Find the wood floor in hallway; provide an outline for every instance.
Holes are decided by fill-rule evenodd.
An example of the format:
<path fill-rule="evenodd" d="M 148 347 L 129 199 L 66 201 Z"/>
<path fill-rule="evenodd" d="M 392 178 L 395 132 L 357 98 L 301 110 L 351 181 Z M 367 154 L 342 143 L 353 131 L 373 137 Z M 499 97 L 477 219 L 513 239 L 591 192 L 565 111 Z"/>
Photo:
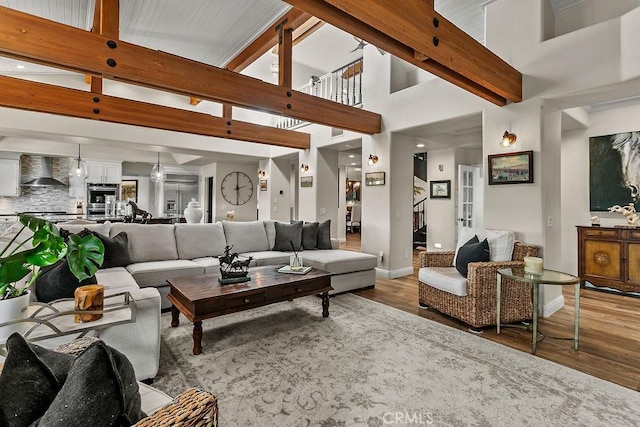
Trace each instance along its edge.
<path fill-rule="evenodd" d="M 537 347 L 537 356 L 640 392 L 640 298 L 615 295 L 592 290 L 582 289 L 580 300 L 580 351 L 574 351 L 570 340 L 553 339 L 548 337 L 572 337 L 573 333 L 574 298 L 573 287 L 564 287 L 565 307 L 550 317 L 541 319 L 538 328 L 547 336 Z M 461 322 L 431 309 L 422 309 L 418 307 L 418 251 L 414 251 L 413 258 L 414 274 L 396 279 L 376 279 L 376 285 L 374 289 L 353 292 L 361 296 L 396 308 L 467 332 L 466 326 Z M 531 331 L 515 328 L 505 328 L 501 335 L 497 335 L 495 327 L 487 329 L 479 336 L 525 352 L 531 352 Z M 339 246 L 344 249 L 360 251 L 360 233 L 347 233 L 347 241 Z"/>

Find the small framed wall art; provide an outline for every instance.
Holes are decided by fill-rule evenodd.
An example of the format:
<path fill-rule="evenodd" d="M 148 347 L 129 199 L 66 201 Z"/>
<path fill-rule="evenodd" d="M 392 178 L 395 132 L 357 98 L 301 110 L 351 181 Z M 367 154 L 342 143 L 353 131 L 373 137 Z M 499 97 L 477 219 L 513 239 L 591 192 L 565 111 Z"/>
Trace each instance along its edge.
<path fill-rule="evenodd" d="M 121 183 L 121 191 L 120 200 L 124 202 L 131 200 L 136 203 L 138 202 L 137 197 L 137 192 L 138 180 L 122 180 Z"/>
<path fill-rule="evenodd" d="M 365 173 L 365 184 L 368 186 L 376 186 L 385 185 L 385 172 L 371 172 L 369 173 Z"/>
<path fill-rule="evenodd" d="M 451 199 L 451 180 L 441 180 L 439 181 L 430 181 L 430 198 L 435 199 L 433 198 L 438 198 Z"/>
<path fill-rule="evenodd" d="M 260 191 L 267 191 L 267 180 L 260 180 L 259 187 L 260 185 Z"/>
<path fill-rule="evenodd" d="M 311 176 L 302 176 L 304 177 L 300 177 L 300 186 L 303 187 L 312 187 L 313 185 L 313 177 Z"/>
<path fill-rule="evenodd" d="M 523 151 L 521 152 L 507 153 L 488 156 L 488 165 L 489 173 L 488 175 L 489 185 L 508 184 L 533 183 L 533 151 Z"/>

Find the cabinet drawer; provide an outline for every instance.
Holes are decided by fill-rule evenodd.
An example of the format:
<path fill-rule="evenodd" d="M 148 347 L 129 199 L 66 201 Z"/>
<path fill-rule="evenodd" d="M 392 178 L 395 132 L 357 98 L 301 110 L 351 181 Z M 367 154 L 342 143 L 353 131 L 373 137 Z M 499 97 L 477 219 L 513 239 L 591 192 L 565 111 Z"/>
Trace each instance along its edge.
<path fill-rule="evenodd" d="M 226 309 L 231 308 L 241 307 L 245 305 L 249 306 L 250 304 L 260 303 L 265 301 L 265 292 L 255 293 L 250 295 L 240 296 L 225 299 L 221 301 L 221 305 Z"/>
<path fill-rule="evenodd" d="M 305 295 L 311 292 L 317 291 L 323 287 L 317 283 L 300 283 L 288 285 L 279 286 L 268 289 L 268 299 L 285 298 L 295 298 L 299 296 Z"/>
<path fill-rule="evenodd" d="M 618 237 L 618 230 L 604 229 L 590 228 L 588 229 L 584 229 L 583 232 L 585 236 L 589 236 L 610 237 L 614 237 L 612 238 Z"/>
<path fill-rule="evenodd" d="M 625 238 L 629 239 L 640 240 L 640 230 L 636 231 L 637 230 L 631 230 L 624 233 L 626 234 Z"/>

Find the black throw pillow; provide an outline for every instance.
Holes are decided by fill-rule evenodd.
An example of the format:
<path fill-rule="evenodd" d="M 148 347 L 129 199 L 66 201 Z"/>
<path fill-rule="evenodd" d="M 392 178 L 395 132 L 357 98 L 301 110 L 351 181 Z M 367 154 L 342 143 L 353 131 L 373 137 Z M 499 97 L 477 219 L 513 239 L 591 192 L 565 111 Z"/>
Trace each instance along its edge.
<path fill-rule="evenodd" d="M 146 416 L 141 409 L 141 399 L 133 367 L 124 355 L 100 341 L 92 344 L 75 360 L 61 389 L 40 420 L 38 425 L 67 427 L 102 426 L 130 426 Z"/>
<path fill-rule="evenodd" d="M 331 243 L 331 220 L 327 220 L 318 224 L 317 243 L 317 249 L 333 249 Z"/>
<path fill-rule="evenodd" d="M 132 263 L 128 247 L 128 238 L 127 233 L 123 231 L 111 238 L 102 234 L 97 232 L 93 232 L 93 235 L 100 239 L 104 246 L 104 260 L 101 269 L 116 267 L 125 267 Z"/>
<path fill-rule="evenodd" d="M 470 240 L 461 247 L 459 248 L 456 260 L 456 268 L 465 279 L 468 275 L 468 264 L 472 262 L 486 262 L 490 260 L 490 256 L 489 247 L 487 239 L 483 240 L 482 242 L 478 242 L 477 236 L 474 236 L 474 238 Z"/>
<path fill-rule="evenodd" d="M 313 222 L 311 223 L 307 222 L 303 224 L 302 233 L 302 246 L 304 250 L 313 250 L 317 248 L 317 244 L 318 230 L 319 222 Z"/>
<path fill-rule="evenodd" d="M 15 333 L 7 339 L 6 346 L 8 352 L 0 379 L 0 425 L 9 427 L 16 426 L 28 426 L 43 415 L 62 387 L 74 361 L 74 357 L 37 346 L 28 344 L 20 334 Z"/>
<path fill-rule="evenodd" d="M 275 239 L 274 251 L 299 251 L 302 247 L 302 237 L 303 221 L 296 221 L 289 224 L 278 222 L 274 222 L 276 234 Z"/>
<path fill-rule="evenodd" d="M 62 298 L 73 298 L 75 289 L 80 286 L 92 284 L 97 284 L 96 276 L 92 276 L 86 279 L 80 281 L 73 275 L 65 258 L 50 266 L 42 267 L 40 276 L 36 280 L 36 289 L 35 291 L 38 301 L 48 303 L 54 300 Z"/>

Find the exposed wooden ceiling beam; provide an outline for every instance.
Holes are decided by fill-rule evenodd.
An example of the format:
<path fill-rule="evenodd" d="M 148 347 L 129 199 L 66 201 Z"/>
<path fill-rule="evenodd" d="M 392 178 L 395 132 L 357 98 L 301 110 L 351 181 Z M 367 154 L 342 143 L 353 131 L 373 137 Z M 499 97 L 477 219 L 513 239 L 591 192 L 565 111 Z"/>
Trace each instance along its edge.
<path fill-rule="evenodd" d="M 312 18 L 312 16 L 295 8 L 293 8 L 288 11 L 279 17 L 259 36 L 248 46 L 228 63 L 225 68 L 232 71 L 240 72 L 268 51 L 278 44 L 279 38 L 279 32 L 278 28 L 283 22 L 286 29 L 296 29 Z"/>
<path fill-rule="evenodd" d="M 300 149 L 308 149 L 310 145 L 310 134 L 274 128 L 200 113 L 72 89 L 8 77 L 0 76 L 0 106 L 88 119 L 189 133 Z"/>
<path fill-rule="evenodd" d="M 279 64 L 278 75 L 278 83 L 280 87 L 292 88 L 292 40 L 293 42 L 292 36 L 293 30 L 290 29 L 280 28 L 278 63 Z"/>
<path fill-rule="evenodd" d="M 293 40 L 292 45 L 295 46 L 304 40 L 311 35 L 316 31 L 322 27 L 325 23 L 317 18 L 312 17 L 297 28 L 292 32 Z M 279 48 L 277 44 L 273 49 L 272 53 L 277 56 Z"/>
<path fill-rule="evenodd" d="M 297 8 L 303 10 L 392 54 L 498 105 L 505 105 L 507 100 L 517 102 L 522 101 L 522 77 L 520 73 L 486 48 L 434 11 L 431 2 L 422 0 L 404 0 L 400 6 L 398 2 L 347 0 L 284 0 Z"/>
<path fill-rule="evenodd" d="M 351 107 L 271 84 L 227 70 L 88 32 L 0 6 L 0 54 L 46 65 L 70 70 L 199 98 L 241 106 L 321 124 L 367 134 L 379 133 L 381 129 L 381 115 Z"/>
<path fill-rule="evenodd" d="M 95 3 L 92 32 L 113 38 L 119 38 L 119 0 L 96 0 Z M 90 83 L 91 92 L 101 94 L 103 90 L 102 78 L 98 77 L 90 78 Z"/>

